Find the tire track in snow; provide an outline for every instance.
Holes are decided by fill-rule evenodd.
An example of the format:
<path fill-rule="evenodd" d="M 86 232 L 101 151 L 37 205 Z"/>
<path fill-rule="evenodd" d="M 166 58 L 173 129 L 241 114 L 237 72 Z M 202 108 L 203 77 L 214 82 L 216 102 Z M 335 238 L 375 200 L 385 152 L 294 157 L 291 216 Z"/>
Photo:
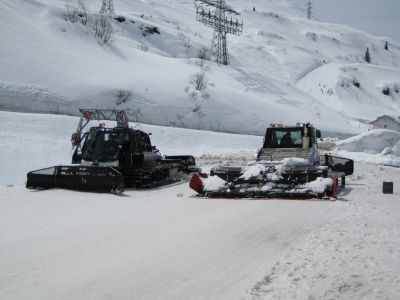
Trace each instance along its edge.
<path fill-rule="evenodd" d="M 399 191 L 392 195 L 380 196 L 382 178 L 388 177 L 397 178 L 400 172 L 398 169 L 364 165 L 358 165 L 364 175 L 357 175 L 348 183 L 352 193 L 345 196 L 342 203 L 344 214 L 316 229 L 304 239 L 299 241 L 292 246 L 288 255 L 279 260 L 271 270 L 261 281 L 257 282 L 249 292 L 249 299 L 375 299 L 397 300 L 400 293 L 400 232 L 398 228 L 398 217 L 400 213 L 400 204 L 398 200 Z"/>

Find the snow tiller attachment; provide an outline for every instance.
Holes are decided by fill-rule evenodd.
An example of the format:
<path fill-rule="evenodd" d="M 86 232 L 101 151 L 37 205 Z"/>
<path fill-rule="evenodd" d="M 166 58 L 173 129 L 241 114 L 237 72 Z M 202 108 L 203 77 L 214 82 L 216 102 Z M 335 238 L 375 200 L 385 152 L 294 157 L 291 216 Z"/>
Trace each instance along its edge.
<path fill-rule="evenodd" d="M 124 177 L 119 171 L 112 167 L 76 166 L 72 165 L 70 166 L 56 166 L 39 170 L 29 172 L 27 175 L 27 182 L 26 187 L 32 189 L 43 189 L 58 188 L 89 191 L 106 192 L 110 192 L 110 191 L 118 193 L 123 191 L 124 187 Z"/>
<path fill-rule="evenodd" d="M 338 190 L 345 186 L 345 175 L 351 175 L 354 169 L 352 160 L 328 155 L 319 156 L 316 139 L 320 137 L 320 131 L 316 130 L 309 124 L 302 124 L 298 123 L 295 127 L 283 127 L 279 125 L 273 125 L 267 129 L 263 147 L 259 150 L 256 161 L 250 162 L 245 167 L 225 166 L 212 167 L 209 178 L 194 174 L 189 186 L 196 191 L 199 196 L 222 198 L 274 198 L 297 199 L 336 199 Z"/>
<path fill-rule="evenodd" d="M 183 178 L 182 173 L 197 172 L 201 170 L 196 166 L 194 157 L 190 155 L 182 155 L 162 156 L 150 140 L 150 134 L 128 127 L 128 120 L 125 111 L 107 110 L 87 110 L 81 110 L 81 116 L 77 130 L 72 136 L 71 140 L 73 147 L 72 165 L 56 166 L 27 173 L 27 188 L 36 189 L 62 188 L 87 191 L 106 192 L 114 192 L 119 193 L 123 191 L 125 187 L 150 188 L 178 181 Z M 117 127 L 107 128 L 102 124 L 96 127 L 91 127 L 89 131 L 83 133 L 83 129 L 93 120 L 110 120 L 117 121 Z"/>

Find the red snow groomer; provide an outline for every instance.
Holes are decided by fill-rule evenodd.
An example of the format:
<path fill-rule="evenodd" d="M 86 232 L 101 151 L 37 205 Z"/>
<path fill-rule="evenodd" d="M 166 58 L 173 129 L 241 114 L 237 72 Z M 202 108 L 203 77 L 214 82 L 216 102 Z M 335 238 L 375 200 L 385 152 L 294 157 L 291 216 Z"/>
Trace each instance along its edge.
<path fill-rule="evenodd" d="M 199 196 L 222 198 L 276 198 L 299 199 L 336 199 L 338 190 L 345 186 L 345 176 L 353 174 L 354 164 L 352 160 L 333 156 L 327 154 L 323 155 L 318 154 L 317 139 L 321 137 L 321 133 L 308 123 L 297 123 L 297 126 L 283 126 L 279 124 L 272 124 L 267 128 L 262 148 L 259 150 L 255 161 L 250 162 L 245 166 L 218 166 L 211 169 L 210 174 L 207 178 L 194 173 L 190 182 L 190 187 L 196 191 Z"/>
<path fill-rule="evenodd" d="M 119 193 L 123 191 L 125 187 L 150 188 L 178 181 L 183 178 L 182 173 L 188 173 L 198 171 L 193 155 L 162 156 L 157 148 L 151 144 L 150 134 L 128 127 L 128 119 L 124 110 L 81 109 L 81 117 L 76 131 L 72 136 L 71 140 L 73 147 L 72 165 L 61 165 L 28 172 L 26 188 L 35 189 L 62 188 L 87 191 L 106 192 L 114 192 Z M 101 123 L 97 126 L 91 128 L 86 132 L 82 132 L 90 122 L 98 120 L 117 121 L 117 127 L 107 128 Z"/>

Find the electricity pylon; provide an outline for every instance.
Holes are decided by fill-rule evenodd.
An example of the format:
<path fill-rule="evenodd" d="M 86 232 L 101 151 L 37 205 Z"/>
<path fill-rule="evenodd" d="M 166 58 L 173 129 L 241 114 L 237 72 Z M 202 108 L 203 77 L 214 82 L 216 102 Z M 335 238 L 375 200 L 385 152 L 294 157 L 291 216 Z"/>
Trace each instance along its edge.
<path fill-rule="evenodd" d="M 214 28 L 214 33 L 209 55 L 210 55 L 210 60 L 214 61 L 220 64 L 229 65 L 229 59 L 226 36 L 228 34 L 241 35 L 243 30 L 243 20 L 240 24 L 237 18 L 235 21 L 230 18 L 230 20 L 226 17 L 226 13 L 237 15 L 239 15 L 239 13 L 226 4 L 224 0 L 195 0 L 196 8 L 196 20 L 205 24 L 206 26 Z M 210 8 L 206 9 L 205 6 L 212 7 L 213 11 Z"/>
<path fill-rule="evenodd" d="M 307 19 L 312 19 L 312 4 L 311 0 L 308 0 L 307 7 Z"/>

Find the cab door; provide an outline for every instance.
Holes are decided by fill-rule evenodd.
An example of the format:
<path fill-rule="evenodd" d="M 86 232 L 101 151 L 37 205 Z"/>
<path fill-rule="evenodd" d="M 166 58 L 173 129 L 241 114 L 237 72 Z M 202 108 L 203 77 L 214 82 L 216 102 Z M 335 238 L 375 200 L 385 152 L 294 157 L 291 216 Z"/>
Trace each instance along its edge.
<path fill-rule="evenodd" d="M 81 139 L 80 143 L 75 149 L 72 156 L 72 164 L 79 164 L 81 163 L 84 150 L 84 146 L 87 138 L 89 134 L 87 131 L 86 133 L 84 133 Z"/>

